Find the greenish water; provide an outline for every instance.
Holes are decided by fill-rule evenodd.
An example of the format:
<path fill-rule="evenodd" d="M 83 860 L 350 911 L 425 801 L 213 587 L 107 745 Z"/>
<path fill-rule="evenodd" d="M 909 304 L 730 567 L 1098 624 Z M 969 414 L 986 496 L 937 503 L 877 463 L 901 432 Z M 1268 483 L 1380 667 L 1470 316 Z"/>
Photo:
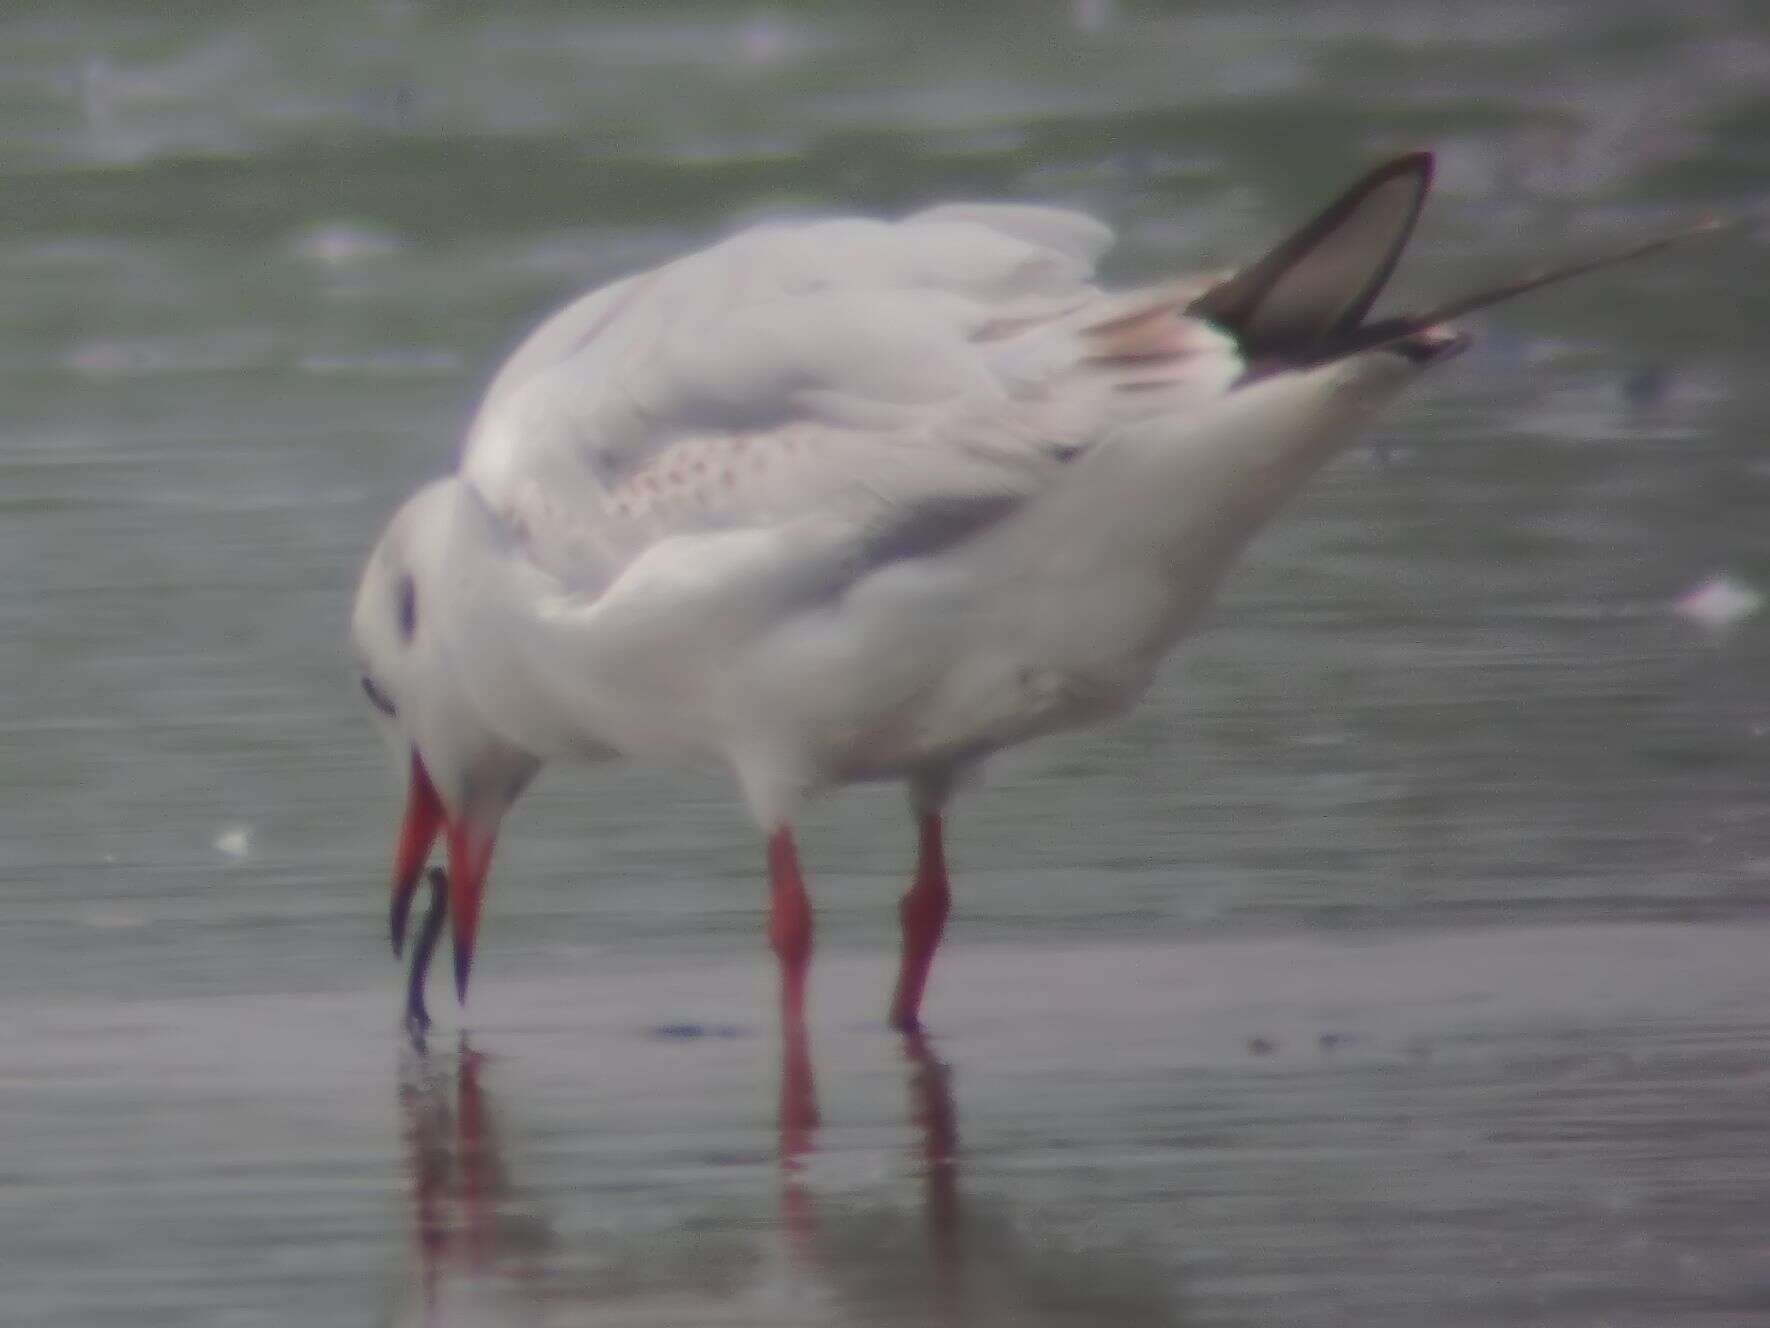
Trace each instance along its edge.
<path fill-rule="evenodd" d="M 499 13 L 395 0 L 289 6 L 34 5 L 0 15 L 0 967 L 1 1289 L 20 1323 L 1463 1323 L 1746 1323 L 1770 1306 L 1770 1261 L 1746 1237 L 1770 1191 L 1762 1113 L 1768 1005 L 1749 978 L 1770 934 L 1770 613 L 1707 626 L 1675 607 L 1716 575 L 1769 591 L 1770 19 L 1754 4 L 1410 4 L 550 5 Z M 472 1058 L 445 1037 L 422 1066 L 403 1049 L 382 925 L 396 789 L 343 658 L 344 620 L 359 561 L 389 510 L 450 461 L 477 391 L 524 329 L 571 293 L 780 211 L 900 210 L 959 196 L 1081 205 L 1120 228 L 1116 279 L 1223 265 L 1253 251 L 1384 151 L 1436 148 L 1441 184 L 1398 289 L 1421 298 L 1714 209 L 1753 218 L 1733 235 L 1512 307 L 1263 537 L 1148 702 L 1125 722 L 1011 755 L 951 818 L 958 906 L 927 1010 L 944 1076 L 875 1029 L 912 836 L 895 793 L 861 789 L 822 808 L 803 836 L 820 922 L 813 1037 L 823 1122 L 781 1167 L 757 839 L 723 785 L 661 771 L 553 771 L 516 812 L 501 847 L 477 969 Z"/>

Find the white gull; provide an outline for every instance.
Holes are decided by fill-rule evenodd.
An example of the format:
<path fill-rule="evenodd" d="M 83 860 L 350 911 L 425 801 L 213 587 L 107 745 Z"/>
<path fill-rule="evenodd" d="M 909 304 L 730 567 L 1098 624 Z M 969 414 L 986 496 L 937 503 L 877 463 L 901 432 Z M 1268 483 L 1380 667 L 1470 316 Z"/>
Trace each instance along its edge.
<path fill-rule="evenodd" d="M 940 818 L 957 781 L 999 749 L 1122 712 L 1140 696 L 1251 536 L 1398 391 L 1465 344 L 1447 319 L 1557 278 L 1659 247 L 1664 240 L 1485 291 L 1414 318 L 1367 318 L 1411 234 L 1431 178 L 1431 156 L 1414 152 L 1371 170 L 1300 231 L 1240 273 L 1121 293 L 1100 289 L 1092 272 L 1112 233 L 1079 213 L 1027 206 L 945 205 L 893 222 L 847 219 L 763 226 L 584 296 L 543 323 L 502 366 L 472 424 L 458 472 L 421 490 L 396 515 L 370 558 L 353 612 L 352 643 L 367 691 L 411 775 L 395 867 L 394 946 L 436 835 L 446 833 L 457 989 L 464 1000 L 486 874 L 499 821 L 545 761 L 626 757 L 728 770 L 767 841 L 771 942 L 781 961 L 783 1018 L 801 1019 L 813 924 L 790 827 L 808 798 L 851 781 L 903 780 L 919 823 L 920 862 L 901 909 L 904 948 L 890 1022 L 912 1030 L 949 904 Z M 409 1012 L 421 1026 L 424 945 Z"/>

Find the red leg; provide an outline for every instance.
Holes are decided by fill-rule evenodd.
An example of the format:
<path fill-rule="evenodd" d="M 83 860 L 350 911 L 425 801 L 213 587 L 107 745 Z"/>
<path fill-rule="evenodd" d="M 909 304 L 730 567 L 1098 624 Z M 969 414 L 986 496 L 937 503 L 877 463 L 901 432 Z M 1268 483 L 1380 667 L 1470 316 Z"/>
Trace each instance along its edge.
<path fill-rule="evenodd" d="M 812 945 L 812 913 L 801 873 L 791 829 L 784 826 L 774 832 L 768 842 L 770 893 L 769 940 L 780 962 L 783 1023 L 791 1022 L 802 1026 L 804 1015 L 804 992 Z"/>
<path fill-rule="evenodd" d="M 899 976 L 890 1011 L 891 1026 L 910 1033 L 920 1028 L 919 1010 L 929 970 L 949 913 L 950 897 L 943 849 L 941 816 L 935 812 L 924 812 L 919 815 L 919 855 L 916 879 L 901 901 L 902 955 Z"/>

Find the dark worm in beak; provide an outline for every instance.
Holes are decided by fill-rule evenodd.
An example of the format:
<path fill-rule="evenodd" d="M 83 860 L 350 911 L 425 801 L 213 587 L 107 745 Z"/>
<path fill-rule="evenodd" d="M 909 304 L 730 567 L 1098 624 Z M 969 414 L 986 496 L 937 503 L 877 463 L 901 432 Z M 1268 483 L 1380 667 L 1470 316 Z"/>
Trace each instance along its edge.
<path fill-rule="evenodd" d="M 416 1044 L 422 1044 L 431 1023 L 424 1001 L 424 986 L 432 953 L 444 930 L 448 911 L 448 877 L 442 867 L 431 867 L 425 877 L 431 889 L 431 902 L 414 940 L 408 986 L 405 1020 L 407 1030 Z"/>

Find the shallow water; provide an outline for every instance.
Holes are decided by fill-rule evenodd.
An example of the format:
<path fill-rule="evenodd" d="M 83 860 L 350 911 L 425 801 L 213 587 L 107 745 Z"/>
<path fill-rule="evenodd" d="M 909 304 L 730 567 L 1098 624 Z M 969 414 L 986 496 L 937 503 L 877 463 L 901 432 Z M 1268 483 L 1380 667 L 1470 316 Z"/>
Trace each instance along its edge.
<path fill-rule="evenodd" d="M 387 990 L 149 1000 L 42 999 L 15 1006 L 4 1035 L 9 1137 L 33 1142 L 6 1187 L 11 1309 L 30 1323 L 225 1322 L 984 1324 L 1732 1322 L 1770 1309 L 1770 1269 L 1756 1218 L 1770 1174 L 1761 1146 L 1770 1043 L 1762 1017 L 1763 926 L 1592 924 L 1430 933 L 958 949 L 936 987 L 940 1036 L 906 1043 L 875 1020 L 889 974 L 882 957 L 843 952 L 820 966 L 809 1045 L 781 1047 L 767 1027 L 771 972 L 759 959 L 686 964 L 609 948 L 547 957 L 477 993 L 473 1031 L 415 1054 L 389 1035 Z"/>
<path fill-rule="evenodd" d="M 154 1323 L 1744 1323 L 1770 1312 L 1770 1265 L 1753 1235 L 1767 1184 L 1762 964 L 1770 851 L 1770 615 L 1743 611 L 1770 577 L 1769 341 L 1770 23 L 1752 4 L 1216 5 L 537 5 L 496 17 L 392 0 L 295 8 L 86 4 L 0 15 L 0 718 L 0 1077 L 5 1083 L 0 1282 L 20 1323 Z M 383 941 L 384 868 L 397 795 L 342 656 L 343 623 L 359 560 L 389 509 L 449 461 L 477 389 L 522 330 L 572 291 L 767 215 L 1002 196 L 1087 206 L 1121 228 L 1113 275 L 1134 279 L 1244 256 L 1382 151 L 1428 143 L 1442 181 L 1400 288 L 1423 296 L 1712 209 L 1752 215 L 1735 233 L 1481 320 L 1480 343 L 1328 472 L 1256 546 L 1146 705 L 1122 723 L 1013 754 L 951 819 L 958 902 L 919 1054 L 877 1027 L 911 836 L 896 792 L 860 789 L 822 808 L 803 833 L 819 914 L 813 1126 L 771 1030 L 756 838 L 719 782 L 635 769 L 551 773 L 515 814 L 499 852 L 465 1055 L 451 1014 L 421 1061 L 397 1033 L 398 975 Z"/>

